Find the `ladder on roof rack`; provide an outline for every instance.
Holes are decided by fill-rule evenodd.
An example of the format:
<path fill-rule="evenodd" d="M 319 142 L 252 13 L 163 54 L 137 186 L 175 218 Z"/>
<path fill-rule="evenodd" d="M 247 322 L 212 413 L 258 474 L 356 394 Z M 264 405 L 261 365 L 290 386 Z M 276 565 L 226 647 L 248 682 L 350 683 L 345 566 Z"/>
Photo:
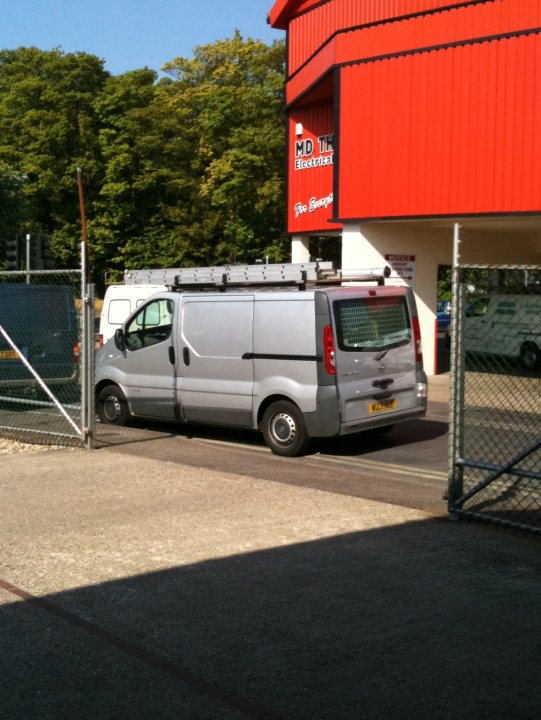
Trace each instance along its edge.
<path fill-rule="evenodd" d="M 229 265 L 205 267 L 140 270 L 126 271 L 124 275 L 125 284 L 160 284 L 168 286 L 173 290 L 214 288 L 223 291 L 229 287 L 250 287 L 262 285 L 273 286 L 293 286 L 303 290 L 309 285 L 338 285 L 344 282 L 376 282 L 382 286 L 391 273 L 390 267 L 345 270 L 334 269 L 332 262 L 319 262 L 298 263 L 239 265 Z"/>

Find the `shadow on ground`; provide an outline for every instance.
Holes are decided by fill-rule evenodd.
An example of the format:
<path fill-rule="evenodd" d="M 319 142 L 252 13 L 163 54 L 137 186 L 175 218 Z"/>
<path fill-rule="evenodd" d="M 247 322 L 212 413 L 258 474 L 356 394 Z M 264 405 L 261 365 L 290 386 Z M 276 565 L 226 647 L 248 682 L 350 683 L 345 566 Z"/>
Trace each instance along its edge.
<path fill-rule="evenodd" d="M 122 718 L 199 719 L 262 717 L 302 720 L 361 720 L 467 718 L 538 718 L 541 706 L 539 675 L 541 651 L 541 566 L 536 539 L 480 526 L 439 520 L 427 520 L 172 568 L 161 572 L 130 577 L 48 596 L 44 607 L 29 599 L 17 602 L 11 589 L 0 590 L 0 637 L 2 650 L 0 688 L 3 717 L 15 719 L 70 720 Z"/>

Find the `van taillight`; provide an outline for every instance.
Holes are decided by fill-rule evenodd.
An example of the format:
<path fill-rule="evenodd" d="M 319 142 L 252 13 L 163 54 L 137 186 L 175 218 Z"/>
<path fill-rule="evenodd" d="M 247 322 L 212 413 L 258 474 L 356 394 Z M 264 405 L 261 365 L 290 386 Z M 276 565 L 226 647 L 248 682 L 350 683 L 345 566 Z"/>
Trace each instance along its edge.
<path fill-rule="evenodd" d="M 80 354 L 80 349 L 79 342 L 75 340 L 73 347 L 73 358 L 74 364 L 79 364 Z"/>
<path fill-rule="evenodd" d="M 422 363 L 423 360 L 420 325 L 418 316 L 413 316 L 412 319 L 413 332 L 414 336 L 415 350 L 415 356 L 416 362 Z"/>
<path fill-rule="evenodd" d="M 324 329 L 323 343 L 324 347 L 324 352 L 325 368 L 328 374 L 334 375 L 336 374 L 335 363 L 335 352 L 334 339 L 331 325 L 327 325 Z"/>

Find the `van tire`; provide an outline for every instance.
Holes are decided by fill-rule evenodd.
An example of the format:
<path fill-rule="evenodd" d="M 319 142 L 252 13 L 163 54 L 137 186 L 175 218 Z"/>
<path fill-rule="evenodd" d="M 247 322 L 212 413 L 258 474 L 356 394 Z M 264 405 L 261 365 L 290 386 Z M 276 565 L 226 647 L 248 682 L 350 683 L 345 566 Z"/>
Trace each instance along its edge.
<path fill-rule="evenodd" d="M 541 351 L 534 342 L 528 342 L 523 344 L 520 350 L 520 359 L 524 368 L 528 370 L 533 370 L 539 368 L 541 364 Z"/>
<path fill-rule="evenodd" d="M 126 424 L 130 415 L 125 397 L 121 389 L 115 385 L 110 385 L 103 388 L 99 393 L 97 399 L 97 408 L 100 421 L 105 424 L 122 425 Z"/>
<path fill-rule="evenodd" d="M 301 455 L 308 449 L 310 441 L 303 415 L 299 409 L 294 403 L 287 401 L 278 401 L 269 406 L 264 413 L 261 425 L 261 429 L 266 443 L 274 454 L 290 457 Z"/>

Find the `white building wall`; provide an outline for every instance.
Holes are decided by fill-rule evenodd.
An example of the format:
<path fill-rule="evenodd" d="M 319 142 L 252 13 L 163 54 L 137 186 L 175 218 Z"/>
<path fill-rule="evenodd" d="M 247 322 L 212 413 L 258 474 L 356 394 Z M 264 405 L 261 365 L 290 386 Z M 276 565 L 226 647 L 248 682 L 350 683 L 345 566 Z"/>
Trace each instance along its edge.
<path fill-rule="evenodd" d="M 414 231 L 406 224 L 400 223 L 345 224 L 342 239 L 342 268 L 363 267 L 382 267 L 390 263 L 385 255 L 406 255 L 416 257 L 412 265 L 414 272 L 412 280 L 404 280 L 394 272 L 386 284 L 409 284 L 415 292 L 421 329 L 424 363 L 427 374 L 432 375 L 437 372 L 436 361 L 436 346 L 437 336 L 435 316 L 437 287 L 436 281 L 438 264 L 451 264 L 452 236 L 447 232 L 439 242 L 430 241 L 425 232 Z M 441 242 L 444 237 L 448 242 Z"/>
<path fill-rule="evenodd" d="M 310 257 L 310 249 L 309 247 L 310 235 L 294 235 L 291 239 L 291 262 L 296 263 L 304 263 L 309 261 Z"/>

